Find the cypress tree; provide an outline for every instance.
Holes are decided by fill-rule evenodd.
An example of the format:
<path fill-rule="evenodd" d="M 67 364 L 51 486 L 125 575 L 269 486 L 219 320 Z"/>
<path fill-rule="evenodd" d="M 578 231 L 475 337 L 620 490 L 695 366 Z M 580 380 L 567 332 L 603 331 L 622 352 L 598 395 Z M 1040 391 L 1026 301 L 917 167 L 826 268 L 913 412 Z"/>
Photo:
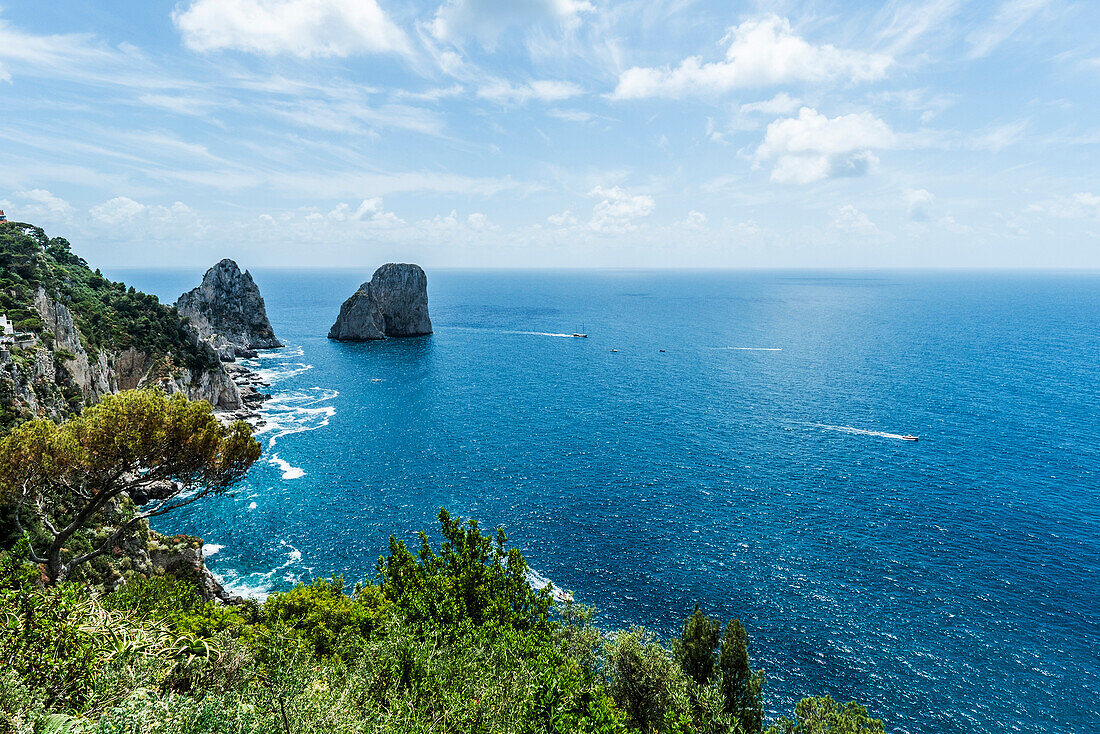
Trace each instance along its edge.
<path fill-rule="evenodd" d="M 673 642 L 674 651 L 683 672 L 702 686 L 706 686 L 715 676 L 715 650 L 718 645 L 721 629 L 720 622 L 707 617 L 701 610 L 697 602 L 694 611 L 685 621 L 681 638 Z"/>
<path fill-rule="evenodd" d="M 741 622 L 735 619 L 729 622 L 721 641 L 718 665 L 721 678 L 720 684 L 725 704 L 725 710 L 739 723 L 744 734 L 756 734 L 763 729 L 763 712 L 761 700 L 761 691 L 763 679 L 763 671 L 753 672 L 749 666 L 748 653 L 748 636 Z"/>

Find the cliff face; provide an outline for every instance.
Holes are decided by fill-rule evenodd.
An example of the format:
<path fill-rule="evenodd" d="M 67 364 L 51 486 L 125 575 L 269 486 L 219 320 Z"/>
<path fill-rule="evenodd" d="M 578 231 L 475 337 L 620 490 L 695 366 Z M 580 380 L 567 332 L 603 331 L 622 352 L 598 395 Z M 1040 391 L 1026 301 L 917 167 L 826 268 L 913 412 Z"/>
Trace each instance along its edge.
<path fill-rule="evenodd" d="M 428 309 L 426 275 L 418 265 L 389 263 L 377 269 L 369 282 L 362 285 L 342 306 L 339 316 L 328 334 L 329 338 L 345 341 L 361 341 L 381 339 L 387 337 L 407 337 L 431 334 L 432 330 Z"/>
<path fill-rule="evenodd" d="M 264 301 L 249 272 L 241 272 L 234 260 L 224 259 L 207 271 L 200 286 L 184 294 L 177 300 L 176 307 L 180 316 L 189 320 L 189 328 L 199 340 L 209 344 L 223 361 L 232 361 L 237 357 L 254 357 L 257 349 L 278 348 L 284 346 L 275 336 L 266 312 Z"/>
<path fill-rule="evenodd" d="M 40 229 L 20 223 L 0 224 L 0 261 L 6 263 L 0 271 L 0 312 L 20 324 L 19 330 L 30 333 L 19 344 L 0 347 L 0 431 L 33 417 L 61 419 L 115 391 L 155 385 L 170 393 L 182 392 L 192 399 L 204 399 L 220 411 L 240 411 L 247 407 L 240 388 L 212 349 L 185 329 L 176 311 L 150 296 L 106 279 L 70 251 L 68 243 L 59 238 L 49 239 Z"/>
<path fill-rule="evenodd" d="M 59 419 L 85 405 L 95 404 L 106 394 L 142 387 L 158 386 L 169 393 L 182 392 L 192 399 L 203 399 L 220 411 L 234 411 L 243 408 L 242 396 L 234 381 L 221 364 L 209 369 L 192 369 L 174 364 L 169 358 L 132 348 L 119 351 L 100 349 L 94 358 L 90 356 L 74 323 L 70 310 L 40 287 L 34 295 L 34 307 L 54 337 L 52 344 L 42 342 L 0 360 L 0 402 L 27 418 L 38 416 Z"/>

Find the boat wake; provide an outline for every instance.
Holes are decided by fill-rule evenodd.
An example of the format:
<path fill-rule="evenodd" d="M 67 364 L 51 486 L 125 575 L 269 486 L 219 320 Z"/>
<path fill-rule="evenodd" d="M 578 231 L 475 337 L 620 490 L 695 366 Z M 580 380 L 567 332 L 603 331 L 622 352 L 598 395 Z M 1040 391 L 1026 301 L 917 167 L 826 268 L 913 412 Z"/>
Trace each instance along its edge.
<path fill-rule="evenodd" d="M 742 351 L 760 351 L 777 352 L 782 351 L 782 348 L 747 347 L 715 347 L 715 349 L 723 350 Z"/>
<path fill-rule="evenodd" d="M 877 431 L 861 429 L 847 426 L 838 426 L 816 423 L 804 423 L 803 425 L 844 433 L 856 435 L 866 435 L 901 440 L 909 440 L 906 435 Z"/>

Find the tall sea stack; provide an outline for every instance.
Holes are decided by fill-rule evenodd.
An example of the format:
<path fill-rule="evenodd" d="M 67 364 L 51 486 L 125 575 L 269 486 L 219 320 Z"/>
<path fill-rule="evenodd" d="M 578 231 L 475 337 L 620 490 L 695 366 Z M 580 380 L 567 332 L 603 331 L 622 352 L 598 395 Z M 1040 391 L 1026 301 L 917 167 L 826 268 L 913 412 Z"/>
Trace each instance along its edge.
<path fill-rule="evenodd" d="M 366 341 L 394 337 L 410 337 L 431 334 L 432 328 L 428 311 L 426 274 L 418 265 L 389 263 L 377 269 L 369 282 L 363 284 L 342 306 L 338 317 L 328 334 L 329 338 L 344 341 Z"/>
<path fill-rule="evenodd" d="M 278 348 L 284 346 L 275 336 L 266 312 L 264 301 L 249 272 L 242 272 L 232 259 L 224 259 L 207 271 L 200 286 L 182 295 L 176 303 L 179 316 L 189 318 L 189 325 L 199 340 L 209 343 L 224 361 L 232 361 L 237 357 L 252 357 L 257 349 Z"/>

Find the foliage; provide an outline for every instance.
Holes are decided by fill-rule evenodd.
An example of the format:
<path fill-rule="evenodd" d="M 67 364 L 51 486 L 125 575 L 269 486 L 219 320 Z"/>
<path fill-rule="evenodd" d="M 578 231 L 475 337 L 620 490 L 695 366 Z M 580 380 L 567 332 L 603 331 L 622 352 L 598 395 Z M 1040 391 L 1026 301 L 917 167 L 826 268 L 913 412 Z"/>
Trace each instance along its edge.
<path fill-rule="evenodd" d="M 767 729 L 767 734 L 885 734 L 885 729 L 881 720 L 870 717 L 866 708 L 854 702 L 849 702 L 840 707 L 829 695 L 821 698 L 804 698 L 796 706 L 794 720 L 784 717 Z"/>
<path fill-rule="evenodd" d="M 763 683 L 763 671 L 752 672 L 748 658 L 748 636 L 740 620 L 731 620 L 727 625 L 722 641 L 718 660 L 725 711 L 735 717 L 745 734 L 754 734 L 760 731 L 763 725 L 763 709 L 761 701 L 761 691 Z"/>
<path fill-rule="evenodd" d="M 47 327 L 33 306 L 34 294 L 40 286 L 65 304 L 72 314 L 86 349 L 94 356 L 103 348 L 119 350 L 131 348 L 154 355 L 163 355 L 176 364 L 191 369 L 207 369 L 214 366 L 215 359 L 208 349 L 199 345 L 187 334 L 175 308 L 160 303 L 156 296 L 144 294 L 122 283 L 109 281 L 98 270 L 92 271 L 84 260 L 71 252 L 70 244 L 62 238 L 48 238 L 42 230 L 31 225 L 9 222 L 0 225 L 0 311 L 14 321 L 17 329 L 41 334 Z"/>
<path fill-rule="evenodd" d="M 718 646 L 721 629 L 720 623 L 706 616 L 696 603 L 694 612 L 685 621 L 681 638 L 673 640 L 673 649 L 682 670 L 700 686 L 705 686 L 713 679 L 715 670 L 714 651 Z"/>
<path fill-rule="evenodd" d="M 66 580 L 75 568 L 108 552 L 125 533 L 149 518 L 170 512 L 212 494 L 223 492 L 242 478 L 261 451 L 248 426 L 241 421 L 229 427 L 220 425 L 206 401 L 190 401 L 180 393 L 169 397 L 155 390 L 138 390 L 111 395 L 60 425 L 41 419 L 22 424 L 0 441 L 0 503 L 16 506 L 12 517 L 19 525 L 25 513 L 47 541 L 39 544 L 37 535 L 28 532 L 31 560 L 45 564 L 50 581 Z M 66 547 L 70 539 L 128 492 L 157 485 L 165 488 L 162 499 L 118 522 L 116 529 L 94 548 L 77 554 Z"/>
<path fill-rule="evenodd" d="M 383 594 L 413 623 L 453 630 L 465 623 L 528 630 L 550 630 L 549 612 L 552 601 L 550 588 L 534 591 L 526 580 L 527 565 L 519 550 L 506 548 L 507 537 L 501 529 L 497 530 L 495 540 L 481 534 L 476 521 L 470 519 L 465 527 L 442 508 L 438 516 L 444 541 L 438 555 L 432 548 L 425 533 L 420 532 L 421 550 L 414 556 L 402 541 L 390 538 L 390 555 L 379 558 L 378 571 Z"/>
<path fill-rule="evenodd" d="M 330 580 L 316 579 L 309 585 L 301 584 L 289 592 L 273 595 L 267 599 L 262 608 L 263 621 L 269 625 L 281 624 L 298 634 L 317 657 L 335 656 L 340 651 L 353 653 L 356 640 L 368 639 L 382 627 L 387 602 L 378 587 L 369 584 L 357 586 L 352 596 L 344 594 L 344 582 L 340 576 Z"/>
<path fill-rule="evenodd" d="M 725 710 L 724 676 L 749 672 L 743 626 L 731 623 L 705 686 L 684 671 L 704 668 L 715 623 L 696 611 L 685 623 L 683 636 L 669 649 L 641 627 L 605 635 L 592 625 L 592 608 L 568 603 L 552 611 L 544 605 L 545 593 L 516 587 L 516 571 L 527 569 L 519 552 L 506 547 L 502 533 L 491 539 L 441 513 L 442 547 L 409 558 L 399 552 L 381 560 L 378 584 L 361 583 L 348 592 L 339 576 L 271 595 L 263 604 L 232 608 L 204 601 L 191 581 L 166 577 L 136 580 L 100 599 L 73 581 L 43 586 L 38 568 L 19 559 L 27 545 L 0 559 L 0 656 L 13 665 L 0 671 L 0 732 L 100 732 L 104 734 L 257 733 L 394 734 L 398 732 L 578 734 L 744 734 L 739 722 Z M 767 734 L 884 734 L 880 724 L 853 703 L 841 708 L 828 698 L 803 700 L 792 719 L 780 719 Z M 484 604 L 491 593 L 507 593 L 506 603 Z"/>
<path fill-rule="evenodd" d="M 608 645 L 604 670 L 609 692 L 618 705 L 626 713 L 628 725 L 643 731 L 664 729 L 667 720 L 671 724 L 690 718 L 691 707 L 688 678 L 676 662 L 670 652 L 658 643 L 652 633 L 636 626 L 630 630 L 617 633 Z"/>

